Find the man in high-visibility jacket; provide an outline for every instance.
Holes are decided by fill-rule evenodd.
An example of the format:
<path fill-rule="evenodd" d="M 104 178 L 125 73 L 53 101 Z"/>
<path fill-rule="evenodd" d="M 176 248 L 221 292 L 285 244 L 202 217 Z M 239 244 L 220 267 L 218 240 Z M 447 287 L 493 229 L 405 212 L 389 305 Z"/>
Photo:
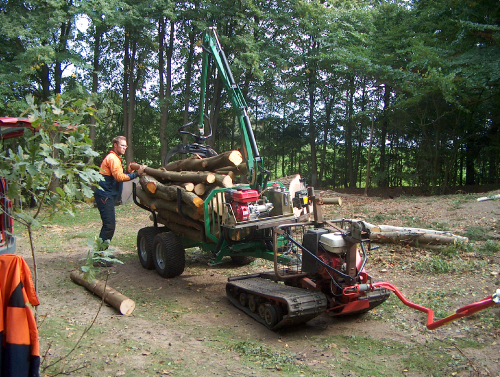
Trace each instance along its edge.
<path fill-rule="evenodd" d="M 99 183 L 100 187 L 95 190 L 94 197 L 103 223 L 99 237 L 104 241 L 111 240 L 114 234 L 116 226 L 115 209 L 115 200 L 120 200 L 120 196 L 122 191 L 123 182 L 131 180 L 143 174 L 147 165 L 141 165 L 137 172 L 132 172 L 124 173 L 121 157 L 125 152 L 127 148 L 127 139 L 123 136 L 117 136 L 112 140 L 113 144 L 113 148 L 106 156 L 102 162 L 100 168 L 100 174 L 102 174 L 104 179 Z"/>

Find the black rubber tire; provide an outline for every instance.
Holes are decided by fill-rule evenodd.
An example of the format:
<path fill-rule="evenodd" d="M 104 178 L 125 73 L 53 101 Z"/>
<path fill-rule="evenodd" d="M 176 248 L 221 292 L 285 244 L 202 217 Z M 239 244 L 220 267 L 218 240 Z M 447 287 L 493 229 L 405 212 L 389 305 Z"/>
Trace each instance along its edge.
<path fill-rule="evenodd" d="M 261 318 L 264 318 L 265 313 L 265 309 L 266 305 L 264 304 L 260 304 L 258 307 L 258 312 Z"/>
<path fill-rule="evenodd" d="M 249 295 L 248 300 L 248 306 L 250 311 L 254 313 L 257 312 L 257 308 L 258 308 L 256 297 L 253 295 Z"/>
<path fill-rule="evenodd" d="M 231 256 L 232 261 L 235 265 L 239 266 L 243 266 L 248 265 L 253 262 L 256 258 L 255 257 L 247 256 Z"/>
<path fill-rule="evenodd" d="M 185 251 L 179 238 L 175 233 L 171 232 L 159 233 L 154 237 L 153 246 L 153 253 L 154 265 L 158 274 L 164 278 L 173 278 L 182 274 L 185 267 Z"/>
<path fill-rule="evenodd" d="M 147 227 L 139 229 L 137 236 L 137 247 L 139 260 L 143 268 L 151 270 L 155 268 L 154 264 L 153 249 L 153 245 L 154 237 L 158 234 L 162 232 L 162 228 L 152 227 Z"/>
<path fill-rule="evenodd" d="M 274 305 L 266 305 L 264 313 L 264 319 L 266 323 L 266 324 L 269 328 L 273 328 L 278 322 L 278 316 L 276 308 Z"/>
<path fill-rule="evenodd" d="M 248 303 L 248 295 L 244 292 L 243 292 L 239 294 L 239 300 L 240 304 L 244 307 L 246 307 Z"/>

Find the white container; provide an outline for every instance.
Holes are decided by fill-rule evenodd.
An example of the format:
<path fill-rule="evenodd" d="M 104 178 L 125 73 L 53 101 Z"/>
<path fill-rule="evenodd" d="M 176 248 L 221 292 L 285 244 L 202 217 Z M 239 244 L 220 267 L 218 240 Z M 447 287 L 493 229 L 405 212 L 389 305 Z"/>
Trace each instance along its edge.
<path fill-rule="evenodd" d="M 347 253 L 347 246 L 341 234 L 335 233 L 328 233 L 321 236 L 319 241 L 326 250 L 333 253 L 338 254 Z"/>

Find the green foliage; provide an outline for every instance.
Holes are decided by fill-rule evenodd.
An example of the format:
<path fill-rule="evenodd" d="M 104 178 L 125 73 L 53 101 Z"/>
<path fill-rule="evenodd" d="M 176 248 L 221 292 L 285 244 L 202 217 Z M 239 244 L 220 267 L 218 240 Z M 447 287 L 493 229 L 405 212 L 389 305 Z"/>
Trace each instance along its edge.
<path fill-rule="evenodd" d="M 116 258 L 113 253 L 114 249 L 109 249 L 110 240 L 103 241 L 101 238 L 96 237 L 94 240 L 88 243 L 89 250 L 88 251 L 87 256 L 84 260 L 84 262 L 80 268 L 84 275 L 84 279 L 90 281 L 95 279 L 96 270 L 95 267 L 104 267 L 109 266 L 114 263 L 123 264 L 123 262 Z"/>
<path fill-rule="evenodd" d="M 499 252 L 500 250 L 500 242 L 493 240 L 487 240 L 484 244 L 480 245 L 479 250 L 481 252 L 488 254 L 494 254 Z"/>
<path fill-rule="evenodd" d="M 250 342 L 242 341 L 230 347 L 230 350 L 236 352 L 242 356 L 247 356 L 253 363 L 258 363 L 265 368 L 275 368 L 279 369 L 286 365 L 292 364 L 296 356 L 285 349 L 283 352 L 276 352 L 269 349 L 260 344 Z"/>
<path fill-rule="evenodd" d="M 367 219 L 368 222 L 371 222 L 375 224 L 382 224 L 386 219 L 387 221 L 388 217 L 381 214 L 375 214 Z"/>
<path fill-rule="evenodd" d="M 464 236 L 468 237 L 471 241 L 487 241 L 489 232 L 486 228 L 477 226 L 471 226 L 465 231 Z"/>
<path fill-rule="evenodd" d="M 46 206 L 44 210 L 51 214 L 62 211 L 74 216 L 75 204 L 93 196 L 93 187 L 102 179 L 95 166 L 88 165 L 87 161 L 96 155 L 91 146 L 91 142 L 88 136 L 88 128 L 82 123 L 86 116 L 96 113 L 91 103 L 86 100 L 64 101 L 60 95 L 38 106 L 34 102 L 33 97 L 27 97 L 28 107 L 26 111 L 35 132 L 26 131 L 24 137 L 15 149 L 9 149 L 1 152 L 0 173 L 10 183 L 8 195 L 12 198 L 18 198 L 22 201 L 26 199 L 21 193 L 26 193 L 36 201 L 39 210 L 32 214 L 21 207 L 15 207 L 14 219 L 26 224 L 35 224 L 42 206 Z"/>

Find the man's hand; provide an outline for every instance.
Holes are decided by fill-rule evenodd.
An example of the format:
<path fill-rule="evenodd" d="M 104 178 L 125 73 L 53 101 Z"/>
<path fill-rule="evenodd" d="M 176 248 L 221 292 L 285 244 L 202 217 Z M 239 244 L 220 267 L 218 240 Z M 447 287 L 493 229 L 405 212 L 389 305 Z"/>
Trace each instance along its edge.
<path fill-rule="evenodd" d="M 139 176 L 141 176 L 145 175 L 145 171 L 144 173 L 145 168 L 147 168 L 147 165 L 141 165 L 138 170 L 137 173 L 138 171 Z"/>
<path fill-rule="evenodd" d="M 136 163 L 134 162 L 130 162 L 132 163 L 129 163 L 127 167 L 127 171 L 128 173 L 132 173 L 134 170 L 133 168 L 132 170 L 131 164 L 135 163 L 134 164 Z"/>

